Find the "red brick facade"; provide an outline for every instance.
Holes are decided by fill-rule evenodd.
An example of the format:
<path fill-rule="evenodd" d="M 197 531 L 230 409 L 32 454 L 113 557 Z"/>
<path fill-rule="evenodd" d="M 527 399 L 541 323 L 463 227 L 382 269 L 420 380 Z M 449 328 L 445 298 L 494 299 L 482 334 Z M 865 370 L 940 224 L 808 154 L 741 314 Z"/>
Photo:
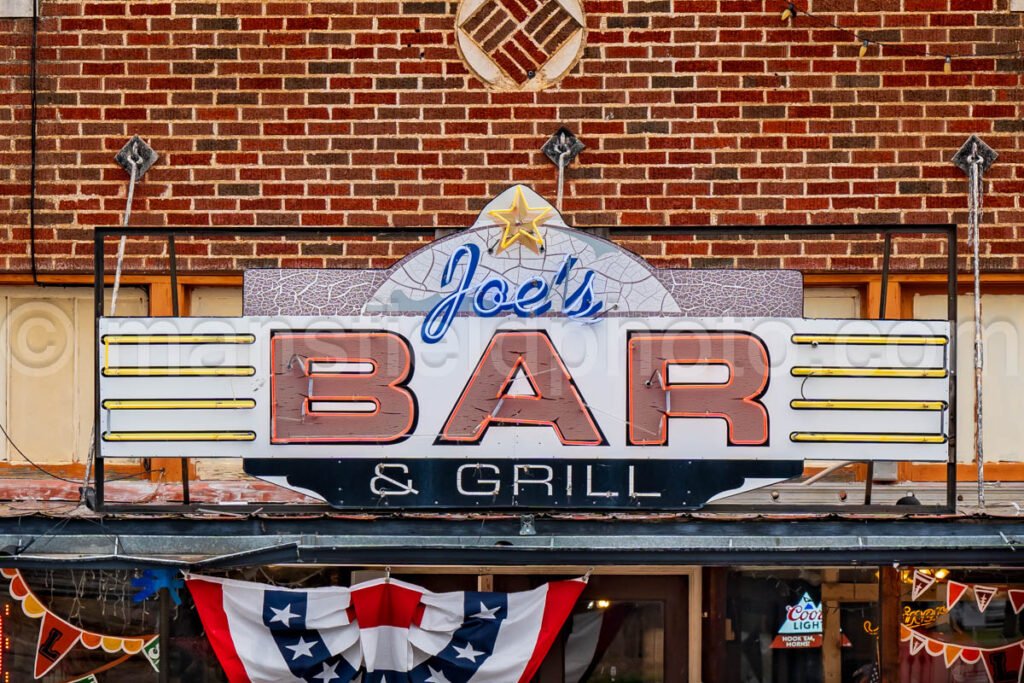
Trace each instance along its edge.
<path fill-rule="evenodd" d="M 41 272 L 86 272 L 91 265 L 91 226 L 119 224 L 127 190 L 126 175 L 111 159 L 133 132 L 148 140 L 161 156 L 136 192 L 133 225 L 465 227 L 488 198 L 513 182 L 526 182 L 553 200 L 556 173 L 538 148 L 563 123 L 588 145 L 567 174 L 565 216 L 575 226 L 965 222 L 966 179 L 948 160 L 970 133 L 978 133 L 1002 155 L 989 174 L 984 233 L 987 269 L 1008 270 L 1024 267 L 1022 59 L 1018 57 L 955 58 L 947 75 L 941 57 L 910 56 L 899 46 L 960 55 L 1015 50 L 1024 38 L 1024 14 L 1011 13 L 1006 0 L 812 0 L 812 12 L 871 38 L 898 44 L 857 56 L 861 44 L 804 16 L 783 24 L 777 0 L 586 0 L 588 43 L 581 61 L 559 85 L 538 93 L 491 93 L 467 71 L 454 44 L 455 3 L 442 1 L 176 2 L 43 0 L 39 29 L 38 264 Z M 30 18 L 0 20 L 0 271 L 28 271 Z M 746 265 L 798 267 L 810 271 L 877 268 L 875 242 L 703 242 L 655 237 L 623 241 L 655 263 L 675 266 Z M 386 265 L 418 244 L 397 232 L 393 238 L 345 241 L 344 249 L 287 242 L 178 243 L 188 269 L 232 271 L 252 265 Z M 897 269 L 942 269 L 941 244 L 912 238 L 897 242 Z M 163 269 L 162 244 L 133 244 L 128 270 Z"/>

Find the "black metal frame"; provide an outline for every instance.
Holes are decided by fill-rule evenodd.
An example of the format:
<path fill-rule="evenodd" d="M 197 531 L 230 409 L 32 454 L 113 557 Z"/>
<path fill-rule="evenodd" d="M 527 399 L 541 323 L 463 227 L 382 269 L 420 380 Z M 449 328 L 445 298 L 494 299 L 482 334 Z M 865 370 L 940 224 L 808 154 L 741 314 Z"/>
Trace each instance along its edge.
<path fill-rule="evenodd" d="M 836 235 L 851 234 L 884 236 L 880 309 L 878 318 L 885 319 L 892 239 L 894 234 L 933 234 L 945 236 L 947 244 L 947 317 L 953 328 L 948 349 L 950 381 L 948 408 L 949 431 L 945 505 L 913 507 L 871 504 L 873 469 L 870 462 L 866 479 L 864 505 L 753 505 L 713 504 L 704 509 L 709 512 L 848 514 L 878 513 L 951 514 L 956 512 L 957 483 L 956 478 L 957 407 L 956 396 L 956 345 L 958 249 L 956 224 L 887 225 L 843 225 L 725 226 L 706 227 L 696 226 L 626 226 L 592 227 L 587 230 L 604 235 L 655 234 L 682 234 L 707 239 L 777 236 Z M 97 227 L 94 236 L 94 350 L 99 349 L 99 321 L 105 314 L 105 239 L 123 235 L 141 237 L 163 237 L 167 239 L 173 316 L 179 315 L 178 278 L 175 236 L 197 237 L 256 236 L 324 238 L 334 235 L 434 235 L 435 228 L 396 228 L 387 230 L 334 227 L 302 228 L 259 227 L 245 226 L 216 228 L 162 227 Z M 95 510 L 103 512 L 191 512 L 201 508 L 218 507 L 215 503 L 193 504 L 190 496 L 187 458 L 182 458 L 182 504 L 107 504 L 104 497 L 105 477 L 102 453 L 100 386 L 101 358 L 97 351 L 94 380 L 94 468 Z M 333 509 L 324 505 L 250 504 L 229 506 L 232 513 L 326 511 Z"/>

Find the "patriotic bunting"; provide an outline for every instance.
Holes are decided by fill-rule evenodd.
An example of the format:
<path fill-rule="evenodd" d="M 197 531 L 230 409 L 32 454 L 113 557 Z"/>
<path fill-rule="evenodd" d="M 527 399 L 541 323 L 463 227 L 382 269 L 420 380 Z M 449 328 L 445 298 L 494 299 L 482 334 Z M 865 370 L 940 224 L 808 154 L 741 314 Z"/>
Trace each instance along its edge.
<path fill-rule="evenodd" d="M 946 667 L 950 669 L 958 660 L 969 665 L 976 664 L 980 661 L 984 667 L 989 683 L 1005 683 L 1009 681 L 1024 681 L 1024 639 L 995 648 L 984 648 L 944 642 L 901 624 L 900 631 L 900 640 L 909 644 L 909 651 L 912 656 L 924 651 L 933 657 L 942 657 Z"/>
<path fill-rule="evenodd" d="M 915 569 L 913 574 L 912 599 L 916 601 L 919 597 L 935 584 L 937 580 L 935 576 L 925 573 Z"/>
<path fill-rule="evenodd" d="M 984 613 L 999 589 L 996 587 L 990 586 L 974 585 L 973 589 L 978 608 L 980 612 Z"/>
<path fill-rule="evenodd" d="M 97 633 L 78 628 L 49 611 L 32 591 L 17 569 L 0 569 L 0 575 L 10 580 L 9 589 L 10 595 L 21 604 L 22 610 L 28 617 L 41 620 L 34 665 L 34 677 L 39 680 L 49 672 L 78 644 L 88 649 L 102 648 L 104 652 L 132 655 L 145 651 L 147 659 L 158 670 L 158 659 L 154 659 L 150 655 L 154 648 L 158 658 L 157 636 L 125 637 Z"/>
<path fill-rule="evenodd" d="M 287 589 L 263 584 L 192 575 L 185 580 L 214 650 L 231 683 L 278 683 L 282 681 L 317 681 L 325 683 L 414 683 L 472 682 L 477 683 L 524 683 L 532 679 L 584 588 L 585 580 L 553 581 L 533 590 L 517 593 L 469 592 L 434 593 L 415 585 L 388 579 L 365 582 L 348 588 L 338 587 Z"/>

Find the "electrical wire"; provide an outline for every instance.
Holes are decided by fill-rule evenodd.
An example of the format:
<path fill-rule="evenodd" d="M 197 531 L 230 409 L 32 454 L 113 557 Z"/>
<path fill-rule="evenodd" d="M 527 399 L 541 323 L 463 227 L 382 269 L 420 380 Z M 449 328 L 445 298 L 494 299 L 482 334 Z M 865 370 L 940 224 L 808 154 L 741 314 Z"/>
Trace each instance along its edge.
<path fill-rule="evenodd" d="M 16 444 L 3 425 L 0 423 L 0 430 L 7 441 L 21 457 L 25 459 L 30 465 L 45 475 L 55 479 L 79 486 L 82 484 L 78 481 L 69 479 L 49 471 L 44 468 L 35 462 L 24 453 L 20 447 Z"/>
<path fill-rule="evenodd" d="M 883 41 L 874 39 L 864 34 L 844 27 L 832 20 L 804 9 L 799 9 L 792 3 L 787 1 L 778 3 L 789 16 L 784 18 L 784 21 L 791 20 L 796 21 L 804 17 L 808 18 L 822 26 L 831 28 L 841 32 L 865 46 L 870 45 L 901 50 L 907 55 L 925 57 L 944 58 L 948 63 L 951 59 L 1018 56 L 1024 55 L 1024 48 L 980 54 L 964 52 L 960 53 L 949 51 L 934 51 L 928 47 L 920 48 L 896 42 Z"/>

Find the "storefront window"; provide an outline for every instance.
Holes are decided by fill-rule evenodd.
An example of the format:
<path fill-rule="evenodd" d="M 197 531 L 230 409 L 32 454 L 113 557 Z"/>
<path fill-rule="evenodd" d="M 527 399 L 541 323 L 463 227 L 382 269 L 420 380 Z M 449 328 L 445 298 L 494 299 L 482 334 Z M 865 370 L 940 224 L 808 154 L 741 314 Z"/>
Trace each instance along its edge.
<path fill-rule="evenodd" d="M 725 619 L 727 680 L 745 683 L 820 683 L 827 680 L 867 682 L 877 661 L 875 637 L 865 629 L 865 623 L 877 620 L 877 579 L 871 570 L 780 570 L 730 571 L 727 581 Z"/>
<path fill-rule="evenodd" d="M 1001 572 L 918 568 L 902 571 L 903 599 L 900 607 L 902 624 L 899 647 L 901 683 L 1015 683 L 1019 680 L 1024 654 L 1024 633 L 1019 612 L 1024 606 L 1024 584 L 1019 576 Z"/>
<path fill-rule="evenodd" d="M 570 620 L 570 631 L 565 641 L 564 649 L 565 683 L 663 683 L 665 667 L 664 650 L 664 604 L 653 601 L 615 601 L 600 599 L 582 602 Z"/>

